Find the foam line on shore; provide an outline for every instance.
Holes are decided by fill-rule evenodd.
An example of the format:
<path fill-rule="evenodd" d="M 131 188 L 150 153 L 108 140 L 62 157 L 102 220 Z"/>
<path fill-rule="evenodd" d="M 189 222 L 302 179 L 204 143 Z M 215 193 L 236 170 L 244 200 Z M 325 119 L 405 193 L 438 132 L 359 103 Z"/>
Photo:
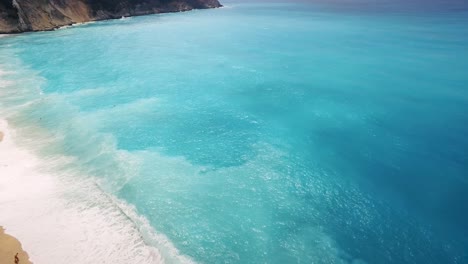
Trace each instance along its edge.
<path fill-rule="evenodd" d="M 53 164 L 70 162 L 69 157 L 42 160 L 31 151 L 19 146 L 14 142 L 19 138 L 6 120 L 0 119 L 0 130 L 4 136 L 0 144 L 0 217 L 0 223 L 8 229 L 10 233 L 20 240 L 34 263 L 92 263 L 96 262 L 101 263 L 194 263 L 191 259 L 180 254 L 171 242 L 163 235 L 156 232 L 145 217 L 140 215 L 133 206 L 102 190 L 92 177 L 81 177 L 77 175 L 57 175 L 49 169 L 57 166 Z"/>
<path fill-rule="evenodd" d="M 0 120 L 0 130 L 5 134 L 0 147 L 0 221 L 9 231 L 13 235 L 19 239 L 30 255 L 32 261 L 38 263 L 164 263 L 163 258 L 159 250 L 146 244 L 134 223 L 100 191 L 92 181 L 83 179 L 76 181 L 68 177 L 68 182 L 44 170 L 44 162 L 27 150 L 19 148 L 14 142 L 14 132 L 9 128 L 6 120 Z M 46 162 L 61 162 L 59 160 Z"/>
<path fill-rule="evenodd" d="M 18 73 L 15 67 L 0 67 L 0 131 L 3 135 L 0 145 L 0 224 L 6 228 L 10 234 L 18 238 L 34 263 L 77 263 L 110 263 L 114 264 L 127 263 L 194 263 L 191 259 L 181 254 L 165 236 L 156 232 L 146 218 L 138 213 L 133 206 L 105 191 L 105 186 L 99 186 L 100 180 L 73 165 L 63 169 L 66 164 L 82 164 L 78 157 L 67 155 L 57 150 L 46 155 L 41 154 L 45 146 L 54 145 L 55 137 L 51 131 L 25 120 L 18 122 L 17 118 L 23 119 L 19 113 L 26 111 L 25 107 L 35 101 L 46 99 L 39 86 L 41 79 L 35 78 L 34 72 L 30 74 L 34 80 L 17 79 Z M 117 157 L 118 150 L 110 147 Z"/>

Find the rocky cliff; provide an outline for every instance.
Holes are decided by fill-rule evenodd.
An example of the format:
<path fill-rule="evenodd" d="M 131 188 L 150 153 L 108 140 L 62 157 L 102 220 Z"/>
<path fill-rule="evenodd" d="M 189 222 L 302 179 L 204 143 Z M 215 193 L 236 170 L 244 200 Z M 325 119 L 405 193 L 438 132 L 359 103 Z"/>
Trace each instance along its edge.
<path fill-rule="evenodd" d="M 125 16 L 131 16 L 170 12 L 186 11 L 196 9 L 216 8 L 221 6 L 218 0 L 0 0 L 0 33 L 15 33 L 29 31 L 51 30 L 61 26 L 90 21 L 118 18 Z"/>

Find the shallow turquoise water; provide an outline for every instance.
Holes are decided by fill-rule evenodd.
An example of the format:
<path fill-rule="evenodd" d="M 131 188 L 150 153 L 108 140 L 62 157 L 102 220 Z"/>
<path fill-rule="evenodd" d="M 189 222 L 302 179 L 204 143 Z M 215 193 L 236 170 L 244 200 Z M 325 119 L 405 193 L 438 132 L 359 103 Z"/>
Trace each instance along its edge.
<path fill-rule="evenodd" d="M 318 2 L 264 2 L 248 3 L 231 1 L 222 9 L 140 17 L 89 24 L 53 32 L 28 34 L 0 39 L 1 68 L 16 71 L 18 84 L 27 96 L 22 98 L 0 97 L 0 107 L 15 109 L 6 117 L 19 128 L 34 125 L 50 130 L 55 144 L 42 149 L 42 154 L 61 153 L 78 157 L 78 162 L 71 169 L 96 177 L 104 189 L 135 206 L 157 231 L 166 235 L 182 253 L 201 263 L 467 263 L 468 231 L 468 90 L 468 12 L 462 2 L 434 3 L 350 4 Z"/>

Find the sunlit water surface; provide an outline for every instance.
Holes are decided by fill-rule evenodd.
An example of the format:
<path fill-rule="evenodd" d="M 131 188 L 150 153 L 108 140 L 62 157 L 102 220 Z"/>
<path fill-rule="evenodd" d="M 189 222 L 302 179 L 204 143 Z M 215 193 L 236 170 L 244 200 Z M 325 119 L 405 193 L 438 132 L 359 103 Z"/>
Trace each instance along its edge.
<path fill-rule="evenodd" d="M 66 168 L 94 178 L 105 191 L 135 206 L 139 214 L 147 218 L 154 230 L 167 236 L 182 254 L 203 263 L 468 263 L 468 36 L 468 12 L 463 2 L 438 2 L 299 1 L 253 2 L 225 1 L 226 8 L 184 13 L 157 15 L 94 23 L 52 32 L 25 34 L 0 39 L 0 69 L 14 71 L 15 97 L 4 93 L 0 100 L 5 117 L 20 131 L 39 127 L 50 133 L 53 143 L 39 149 L 42 156 L 61 154 L 78 158 Z"/>

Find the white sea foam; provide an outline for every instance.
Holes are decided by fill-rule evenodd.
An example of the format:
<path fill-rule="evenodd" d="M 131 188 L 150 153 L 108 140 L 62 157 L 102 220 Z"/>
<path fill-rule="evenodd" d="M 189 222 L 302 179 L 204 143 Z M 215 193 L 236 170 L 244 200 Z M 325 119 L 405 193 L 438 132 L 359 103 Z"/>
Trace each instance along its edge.
<path fill-rule="evenodd" d="M 86 22 L 83 22 L 75 23 L 68 25 L 61 26 L 57 28 L 53 29 L 56 30 L 61 30 L 70 28 L 75 27 L 83 26 L 88 24 L 92 24 L 96 22 L 94 21 L 90 21 Z"/>
<path fill-rule="evenodd" d="M 101 263 L 123 264 L 132 263 L 192 263 L 189 258 L 181 255 L 168 239 L 154 230 L 146 218 L 138 214 L 134 207 L 105 192 L 98 184 L 98 179 L 85 175 L 73 165 L 70 169 L 63 169 L 64 164 L 70 164 L 87 162 L 58 153 L 46 155 L 39 154 L 45 145 L 56 144 L 56 138 L 51 133 L 33 124 L 28 125 L 28 120 L 19 115 L 20 128 L 12 127 L 5 118 L 18 120 L 18 113 L 31 106 L 49 100 L 40 93 L 31 93 L 24 89 L 34 82 L 21 81 L 21 85 L 15 82 L 15 71 L 0 71 L 4 78 L 0 78 L 0 130 L 4 136 L 0 144 L 0 225 L 6 228 L 7 232 L 20 240 L 34 263 L 68 263 L 72 264 Z M 118 156 L 122 155 L 113 146 L 109 146 L 111 152 Z"/>
<path fill-rule="evenodd" d="M 35 263 L 163 263 L 163 258 L 159 250 L 146 244 L 142 238 L 137 226 L 114 202 L 111 198 L 101 191 L 91 179 L 85 179 L 73 180 L 73 177 L 65 177 L 56 175 L 46 170 L 47 163 L 61 163 L 61 159 L 44 161 L 28 151 L 17 146 L 14 141 L 15 134 L 5 120 L 0 120 L 0 130 L 5 134 L 0 146 L 0 222 L 7 230 L 11 234 L 19 238 Z"/>
<path fill-rule="evenodd" d="M 4 70 L 1 68 L 2 66 L 1 64 L 0 67 L 0 77 L 2 77 L 6 75 L 11 74 L 11 72 L 9 71 Z M 0 79 L 0 83 L 6 82 L 6 80 L 4 80 Z M 6 86 L 5 84 L 4 86 Z M 0 87 L 2 87 L 1 85 Z"/>

